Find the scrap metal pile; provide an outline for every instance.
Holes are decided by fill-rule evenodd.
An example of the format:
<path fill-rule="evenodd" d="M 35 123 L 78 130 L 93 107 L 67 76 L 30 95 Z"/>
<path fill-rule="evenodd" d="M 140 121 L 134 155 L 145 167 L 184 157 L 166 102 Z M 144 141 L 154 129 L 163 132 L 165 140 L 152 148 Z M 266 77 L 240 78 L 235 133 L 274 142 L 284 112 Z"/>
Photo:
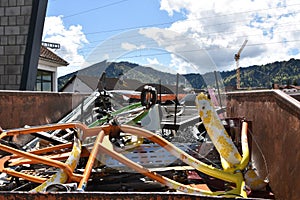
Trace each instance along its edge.
<path fill-rule="evenodd" d="M 105 91 L 96 92 L 73 112 L 59 123 L 40 126 L 8 130 L 3 130 L 0 136 L 0 143 L 1 157 L 0 162 L 1 180 L 0 191 L 26 191 L 33 192 L 66 191 L 162 191 L 191 193 L 205 195 L 221 195 L 225 197 L 246 197 L 251 195 L 251 191 L 265 189 L 267 184 L 259 178 L 249 163 L 250 153 L 248 145 L 248 121 L 241 119 L 226 119 L 220 120 L 209 98 L 202 93 L 197 96 L 195 110 L 198 116 L 193 118 L 187 108 L 181 107 L 178 112 L 173 115 L 180 123 L 180 117 L 187 118 L 180 128 L 162 128 L 162 121 L 168 121 L 165 113 L 166 109 L 156 103 L 156 94 L 154 88 L 148 87 L 141 93 L 142 101 L 134 103 L 116 110 L 112 108 L 110 95 Z M 19 137 L 22 137 L 22 145 L 17 142 Z"/>

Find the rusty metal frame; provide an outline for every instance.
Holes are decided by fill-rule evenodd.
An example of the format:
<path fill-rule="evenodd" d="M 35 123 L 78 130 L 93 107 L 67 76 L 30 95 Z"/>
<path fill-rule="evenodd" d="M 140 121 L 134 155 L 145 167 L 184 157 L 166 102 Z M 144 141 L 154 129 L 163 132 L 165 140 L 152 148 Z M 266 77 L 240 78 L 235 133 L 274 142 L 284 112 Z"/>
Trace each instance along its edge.
<path fill-rule="evenodd" d="M 248 197 L 245 190 L 245 182 L 243 178 L 243 175 L 240 170 L 233 172 L 226 172 L 220 169 L 215 168 L 204 163 L 194 158 L 188 154 L 178 148 L 166 140 L 147 130 L 140 128 L 127 125 L 120 125 L 120 129 L 122 132 L 129 133 L 142 137 L 146 138 L 158 144 L 164 148 L 176 157 L 180 159 L 187 164 L 202 172 L 206 174 L 220 179 L 226 181 L 234 183 L 237 187 L 229 191 L 223 192 L 214 192 L 203 190 L 179 183 L 175 181 L 155 173 L 132 161 L 127 158 L 121 154 L 117 152 L 112 148 L 110 149 L 101 143 L 99 143 L 99 148 L 103 153 L 107 154 L 122 163 L 126 165 L 140 173 L 149 177 L 171 188 L 185 192 L 190 193 L 198 193 L 208 195 L 239 195 L 243 197 Z M 245 138 L 242 143 L 245 154 L 243 157 L 249 157 L 248 153 L 248 144 Z M 107 134 L 102 133 L 100 136 L 102 141 Z M 248 126 L 243 126 L 242 134 L 248 131 L 244 129 Z M 244 163 L 238 169 L 245 167 Z M 243 158 L 244 162 L 247 162 L 247 158 Z"/>
<path fill-rule="evenodd" d="M 243 158 L 241 162 L 237 167 L 237 171 L 224 171 L 208 165 L 198 160 L 181 150 L 177 148 L 173 144 L 153 133 L 144 129 L 128 125 L 111 125 L 111 124 L 90 128 L 83 124 L 79 123 L 58 124 L 35 127 L 19 129 L 4 132 L 0 135 L 0 139 L 4 137 L 20 134 L 28 134 L 39 131 L 45 131 L 70 128 L 77 128 L 82 130 L 82 138 L 97 136 L 97 138 L 84 171 L 84 175 L 75 174 L 69 165 L 43 156 L 37 155 L 43 152 L 47 152 L 52 149 L 56 149 L 57 147 L 48 148 L 32 152 L 24 152 L 2 144 L 0 144 L 0 150 L 2 150 L 14 154 L 13 158 L 23 157 L 32 161 L 59 168 L 65 172 L 68 175 L 69 181 L 74 181 L 79 182 L 79 190 L 84 190 L 88 180 L 95 160 L 98 152 L 107 154 L 122 163 L 128 166 L 138 172 L 171 188 L 188 193 L 202 194 L 207 195 L 223 195 L 228 196 L 235 195 L 239 195 L 243 197 L 247 197 L 243 175 L 240 170 L 244 169 L 247 165 L 249 160 L 249 151 L 247 139 L 247 122 L 243 122 L 242 130 L 241 132 L 242 136 Z M 156 143 L 164 148 L 173 155 L 194 168 L 210 176 L 215 177 L 228 182 L 234 183 L 236 187 L 230 191 L 220 192 L 213 192 L 182 184 L 153 172 L 146 168 L 130 160 L 123 155 L 115 151 L 114 148 L 110 148 L 103 145 L 103 141 L 108 139 L 109 136 L 117 136 L 121 131 L 125 133 L 129 133 L 137 136 L 146 138 Z M 10 159 L 10 156 L 5 156 L 0 161 L 0 171 L 5 172 L 10 175 L 20 177 L 35 182 L 41 183 L 45 181 L 43 178 L 35 177 L 8 169 L 4 168 L 4 163 Z"/>
<path fill-rule="evenodd" d="M 4 165 L 9 159 L 14 158 L 18 158 L 22 157 L 26 159 L 22 162 L 26 162 L 33 163 L 38 163 L 43 164 L 54 167 L 59 168 L 65 172 L 68 176 L 70 180 L 78 182 L 82 179 L 82 175 L 73 173 L 73 171 L 68 164 L 63 163 L 57 160 L 51 159 L 51 157 L 48 157 L 37 155 L 42 153 L 47 152 L 63 147 L 69 147 L 69 144 L 60 145 L 39 150 L 31 152 L 26 152 L 1 144 L 0 145 L 0 150 L 13 154 L 12 156 L 7 156 L 0 159 L 0 171 L 8 174 L 14 176 L 27 180 L 38 183 L 44 183 L 47 179 L 30 175 L 24 173 L 18 172 L 8 168 L 5 168 Z M 95 130 L 99 131 L 101 129 L 100 127 L 96 128 L 89 128 L 83 124 L 79 123 L 68 123 L 66 124 L 52 124 L 46 125 L 27 128 L 16 129 L 5 131 L 0 134 L 0 139 L 10 136 L 29 134 L 34 133 L 40 131 L 48 131 L 61 129 L 74 128 L 78 128 L 87 133 L 87 134 L 95 134 Z M 19 164 L 18 162 L 13 164 Z"/>

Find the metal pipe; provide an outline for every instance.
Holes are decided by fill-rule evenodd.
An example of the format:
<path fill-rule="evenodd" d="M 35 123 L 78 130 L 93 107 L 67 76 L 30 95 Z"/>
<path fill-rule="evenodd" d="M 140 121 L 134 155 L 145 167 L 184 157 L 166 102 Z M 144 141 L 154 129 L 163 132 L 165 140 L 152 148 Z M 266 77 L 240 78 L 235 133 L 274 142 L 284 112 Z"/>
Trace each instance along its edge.
<path fill-rule="evenodd" d="M 220 94 L 220 90 L 218 82 L 217 74 L 215 70 L 214 72 L 216 83 L 218 93 L 219 101 L 221 109 L 223 108 L 222 103 L 221 95 Z"/>
<path fill-rule="evenodd" d="M 83 178 L 81 180 L 77 189 L 79 191 L 84 191 L 87 185 L 88 180 L 90 176 L 94 163 L 95 160 L 99 150 L 99 145 L 103 139 L 103 138 L 105 135 L 104 130 L 101 130 L 96 139 L 92 150 L 91 152 L 88 160 L 83 174 Z"/>
<path fill-rule="evenodd" d="M 171 143 L 157 135 L 147 130 L 145 130 L 141 128 L 125 125 L 121 125 L 121 130 L 126 133 L 126 132 L 139 136 L 144 137 L 156 143 L 171 153 L 171 154 L 180 159 L 187 164 L 188 164 L 198 170 L 206 174 L 226 181 L 233 182 L 235 183 L 237 180 L 236 175 L 229 172 L 226 172 L 220 169 L 215 168 L 200 161 L 196 159 L 180 149 L 179 149 Z"/>
<path fill-rule="evenodd" d="M 177 72 L 176 81 L 176 86 L 175 101 L 175 109 L 174 113 L 175 111 L 174 116 L 174 125 L 176 125 L 177 121 L 177 114 L 176 116 L 177 110 L 178 96 L 178 89 L 179 79 L 179 75 Z"/>
<path fill-rule="evenodd" d="M 210 191 L 203 190 L 179 183 L 173 180 L 156 173 L 151 171 L 136 163 L 130 160 L 123 155 L 109 149 L 100 143 L 99 145 L 99 149 L 104 153 L 108 155 L 134 170 L 148 177 L 161 183 L 173 189 L 174 189 L 189 193 L 199 193 L 207 195 L 220 194 L 219 192 L 215 193 L 214 193 Z"/>

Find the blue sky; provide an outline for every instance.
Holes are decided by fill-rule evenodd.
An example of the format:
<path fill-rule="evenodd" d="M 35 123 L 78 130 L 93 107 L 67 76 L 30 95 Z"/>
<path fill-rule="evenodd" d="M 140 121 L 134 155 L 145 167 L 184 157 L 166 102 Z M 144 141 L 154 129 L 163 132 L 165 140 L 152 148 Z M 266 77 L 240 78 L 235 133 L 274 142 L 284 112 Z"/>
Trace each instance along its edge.
<path fill-rule="evenodd" d="M 59 75 L 63 75 L 107 58 L 116 60 L 116 51 L 120 51 L 118 59 L 127 54 L 128 61 L 173 69 L 180 73 L 188 73 L 193 68 L 203 68 L 200 63 L 207 65 L 214 64 L 219 71 L 234 69 L 235 63 L 233 58 L 246 38 L 248 42 L 241 55 L 240 66 L 245 67 L 252 65 L 257 65 L 294 58 L 299 58 L 300 23 L 300 3 L 296 0 L 214 0 L 208 1 L 180 0 L 89 0 L 48 0 L 47 16 L 45 21 L 43 41 L 61 43 L 61 49 L 54 52 L 69 62 L 70 66 L 59 69 Z"/>
<path fill-rule="evenodd" d="M 47 16 L 57 16 L 62 15 L 62 18 L 66 27 L 79 24 L 83 26 L 83 31 L 90 42 L 94 42 L 93 41 L 106 39 L 111 36 L 119 33 L 130 28 L 148 26 L 148 25 L 166 23 L 165 25 L 160 25 L 160 27 L 166 27 L 170 25 L 169 22 L 176 21 L 185 17 L 178 13 L 175 15 L 170 17 L 167 12 L 160 10 L 160 0 L 90 0 L 86 1 L 82 0 L 49 0 L 47 12 Z"/>

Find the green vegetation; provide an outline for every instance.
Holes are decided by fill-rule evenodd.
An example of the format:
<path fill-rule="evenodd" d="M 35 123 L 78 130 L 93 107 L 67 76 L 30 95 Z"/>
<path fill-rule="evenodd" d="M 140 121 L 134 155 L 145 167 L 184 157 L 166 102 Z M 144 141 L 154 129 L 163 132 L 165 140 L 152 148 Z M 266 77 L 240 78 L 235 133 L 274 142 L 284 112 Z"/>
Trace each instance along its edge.
<path fill-rule="evenodd" d="M 114 62 L 110 63 L 103 61 L 92 66 L 65 76 L 59 78 L 58 82 L 60 89 L 75 76 L 80 74 L 84 75 L 100 77 L 103 71 L 105 71 L 108 78 L 119 78 L 121 75 L 123 78 L 139 80 L 144 83 L 159 83 L 160 80 L 163 85 L 176 85 L 176 75 L 174 74 L 158 71 L 149 67 L 141 66 L 137 64 L 126 62 Z M 276 62 L 259 66 L 258 65 L 242 68 L 241 69 L 241 88 L 270 88 L 273 83 L 284 85 L 300 85 L 300 60 L 296 59 L 291 59 L 288 61 Z M 214 84 L 214 73 L 210 72 L 203 75 L 197 74 L 196 73 L 181 75 L 179 79 L 179 86 L 188 86 L 187 82 L 192 85 L 190 87 L 197 89 L 203 89 L 207 87 L 206 84 Z M 236 87 L 236 70 L 219 72 L 222 78 L 224 86 L 229 86 Z"/>
<path fill-rule="evenodd" d="M 264 65 L 258 66 L 258 65 L 245 68 L 241 68 L 241 87 L 244 88 L 258 88 L 256 87 L 270 88 L 273 83 L 283 85 L 290 85 L 288 84 L 296 85 L 300 85 L 300 60 L 295 59 L 291 59 L 288 61 L 276 62 Z M 221 72 L 225 87 L 226 86 L 232 86 L 236 85 L 236 70 L 231 70 L 233 71 Z"/>

